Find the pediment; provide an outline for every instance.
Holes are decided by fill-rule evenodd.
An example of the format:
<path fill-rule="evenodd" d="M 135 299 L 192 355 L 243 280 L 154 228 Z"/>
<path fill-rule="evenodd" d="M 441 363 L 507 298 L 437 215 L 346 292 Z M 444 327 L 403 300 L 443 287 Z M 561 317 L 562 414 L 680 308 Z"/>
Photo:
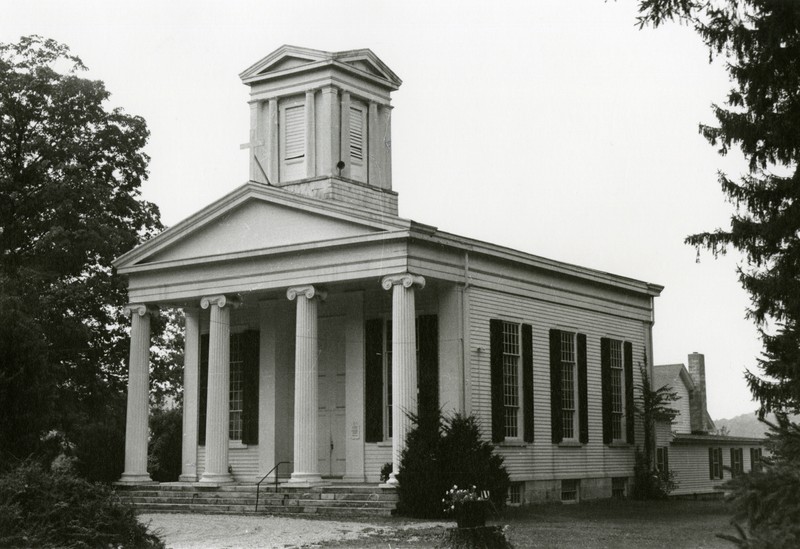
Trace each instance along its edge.
<path fill-rule="evenodd" d="M 399 77 L 369 49 L 362 49 L 339 52 L 329 52 L 293 46 L 284 45 L 252 65 L 239 75 L 245 84 L 281 76 L 289 72 L 328 65 L 335 65 L 369 75 L 382 81 L 395 89 L 402 83 Z"/>
<path fill-rule="evenodd" d="M 300 196 L 254 183 L 248 183 L 187 219 L 127 253 L 114 262 L 115 267 L 123 272 L 129 268 L 151 264 L 170 264 L 188 260 L 217 259 L 224 256 L 314 243 L 315 244 L 368 235 L 383 231 L 406 227 L 408 222 L 399 218 L 378 220 L 373 214 L 358 211 L 325 201 Z"/>
<path fill-rule="evenodd" d="M 255 199 L 251 199 L 216 219 L 191 232 L 173 244 L 145 259 L 144 262 L 154 262 L 192 259 L 297 244 L 316 242 L 366 234 L 375 230 L 355 223 L 323 217 L 319 215 Z"/>

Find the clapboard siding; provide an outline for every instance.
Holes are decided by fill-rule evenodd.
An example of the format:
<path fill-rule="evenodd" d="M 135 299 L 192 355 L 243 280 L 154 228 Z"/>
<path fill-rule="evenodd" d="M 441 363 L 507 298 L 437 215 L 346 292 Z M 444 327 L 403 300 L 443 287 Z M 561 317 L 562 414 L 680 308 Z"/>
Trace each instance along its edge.
<path fill-rule="evenodd" d="M 691 433 L 690 402 L 690 397 L 688 389 L 679 376 L 673 384 L 673 389 L 680 399 L 671 403 L 670 406 L 679 412 L 673 421 L 672 426 L 673 430 L 677 433 Z"/>
<path fill-rule="evenodd" d="M 233 472 L 234 480 L 239 481 L 252 482 L 260 479 L 258 468 L 258 445 L 250 445 L 246 447 L 233 447 L 229 448 L 229 464 Z M 198 449 L 197 471 L 198 477 L 202 476 L 205 469 L 205 458 L 206 450 L 205 446 L 200 446 Z"/>
<path fill-rule="evenodd" d="M 380 471 L 384 464 L 392 461 L 392 448 L 391 444 L 385 444 L 367 443 L 365 446 L 365 473 L 367 482 L 380 482 Z"/>
<path fill-rule="evenodd" d="M 484 434 L 488 439 L 491 422 L 489 320 L 495 318 L 530 324 L 533 328 L 534 398 L 534 444 L 511 446 L 498 445 L 512 479 L 582 478 L 632 475 L 634 460 L 633 446 L 611 447 L 602 443 L 602 415 L 600 357 L 600 338 L 608 337 L 630 341 L 633 346 L 634 368 L 634 386 L 641 381 L 637 365 L 643 362 L 646 334 L 649 326 L 642 321 L 552 302 L 520 297 L 506 293 L 482 288 L 471 288 L 469 294 L 470 357 L 469 372 L 472 384 L 471 409 L 483 427 Z M 549 330 L 555 328 L 587 334 L 587 368 L 589 443 L 578 447 L 569 447 L 551 444 L 550 407 Z M 644 433 L 638 421 L 636 427 L 636 442 L 640 443 Z"/>
<path fill-rule="evenodd" d="M 752 470 L 752 464 L 750 456 L 750 448 L 756 448 L 760 446 L 739 442 L 726 443 L 718 440 L 707 444 L 697 444 L 687 445 L 673 444 L 669 450 L 669 466 L 674 475 L 677 486 L 671 495 L 682 495 L 711 493 L 718 492 L 717 488 L 731 479 L 731 461 L 730 448 L 742 448 L 743 471 L 748 472 Z M 723 479 L 710 479 L 709 462 L 709 451 L 710 447 L 722 449 Z"/>

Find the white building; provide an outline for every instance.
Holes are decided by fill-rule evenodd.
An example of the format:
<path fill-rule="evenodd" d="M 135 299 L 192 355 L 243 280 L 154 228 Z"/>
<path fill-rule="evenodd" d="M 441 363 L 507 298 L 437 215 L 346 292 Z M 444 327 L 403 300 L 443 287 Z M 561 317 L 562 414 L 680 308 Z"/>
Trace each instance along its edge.
<path fill-rule="evenodd" d="M 283 46 L 239 75 L 251 91 L 250 182 L 116 260 L 116 268 L 128 277 L 132 331 L 125 470 L 122 482 L 146 483 L 149 319 L 155 306 L 181 307 L 186 315 L 183 470 L 181 481 L 207 483 L 254 482 L 284 460 L 293 464 L 279 473 L 290 485 L 305 486 L 335 482 L 378 483 L 381 465 L 392 461 L 395 475 L 410 424 L 404 411 L 474 413 L 503 456 L 512 481 L 512 496 L 526 501 L 606 497 L 624 492 L 633 473 L 635 444 L 642 444 L 642 431 L 632 412 L 633 387 L 639 382 L 638 364 L 652 353 L 653 302 L 663 287 L 439 231 L 435 226 L 400 218 L 391 173 L 391 95 L 402 81 L 368 49 L 333 53 Z"/>

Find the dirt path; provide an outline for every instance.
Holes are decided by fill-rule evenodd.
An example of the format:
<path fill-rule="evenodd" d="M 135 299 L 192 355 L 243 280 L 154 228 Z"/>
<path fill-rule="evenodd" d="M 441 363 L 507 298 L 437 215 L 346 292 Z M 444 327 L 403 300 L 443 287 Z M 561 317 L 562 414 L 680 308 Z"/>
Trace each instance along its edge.
<path fill-rule="evenodd" d="M 258 549 L 262 548 L 279 549 L 297 547 L 318 547 L 334 542 L 353 541 L 373 535 L 388 534 L 401 530 L 420 530 L 447 526 L 447 523 L 425 522 L 414 522 L 398 520 L 372 521 L 328 520 L 287 517 L 185 514 L 148 514 L 138 516 L 142 522 L 150 525 L 150 529 L 162 537 L 169 549 L 223 549 Z"/>

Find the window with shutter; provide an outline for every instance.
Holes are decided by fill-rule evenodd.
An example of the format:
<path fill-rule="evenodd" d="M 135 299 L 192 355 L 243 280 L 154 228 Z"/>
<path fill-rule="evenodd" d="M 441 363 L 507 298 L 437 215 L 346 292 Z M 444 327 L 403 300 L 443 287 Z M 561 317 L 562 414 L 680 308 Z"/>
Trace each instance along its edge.
<path fill-rule="evenodd" d="M 532 360 L 532 329 L 530 325 L 494 319 L 490 323 L 490 357 L 492 372 L 492 411 L 493 441 L 499 442 L 505 439 L 533 441 L 533 391 Z"/>
<path fill-rule="evenodd" d="M 753 472 L 760 472 L 762 469 L 762 458 L 763 456 L 761 448 L 750 448 L 751 470 Z"/>
<path fill-rule="evenodd" d="M 576 334 L 562 331 L 560 341 L 561 369 L 561 405 L 562 427 L 562 440 L 578 440 L 578 403 L 579 402 L 577 372 Z"/>

